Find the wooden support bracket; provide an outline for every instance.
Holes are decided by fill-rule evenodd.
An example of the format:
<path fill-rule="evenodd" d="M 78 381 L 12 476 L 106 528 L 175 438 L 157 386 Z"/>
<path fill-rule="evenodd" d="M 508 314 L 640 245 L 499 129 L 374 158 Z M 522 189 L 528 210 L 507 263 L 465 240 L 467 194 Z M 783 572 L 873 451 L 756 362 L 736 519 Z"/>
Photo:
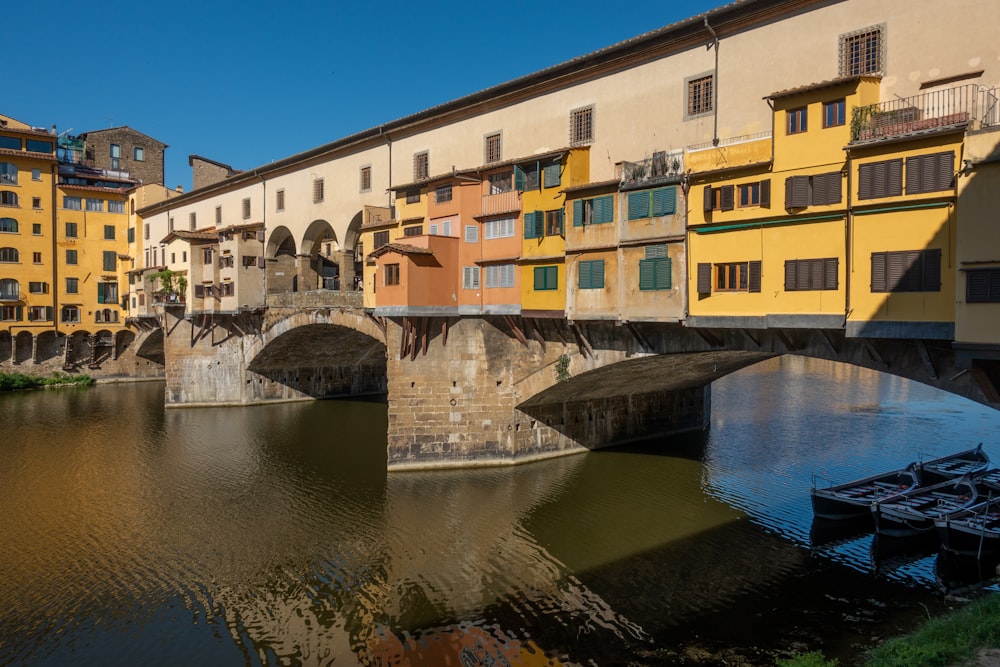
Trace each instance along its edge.
<path fill-rule="evenodd" d="M 710 329 L 695 328 L 694 330 L 710 347 L 717 348 L 722 346 L 723 340 L 718 337 Z"/>
<path fill-rule="evenodd" d="M 884 366 L 888 366 L 882 357 L 879 353 L 871 339 L 861 339 L 862 344 L 872 359 L 877 363 Z"/>
<path fill-rule="evenodd" d="M 742 333 L 752 342 L 757 349 L 760 349 L 761 345 L 759 340 L 752 335 L 749 330 L 745 329 L 741 329 Z"/>
<path fill-rule="evenodd" d="M 651 351 L 652 347 L 646 339 L 632 322 L 626 322 L 625 325 L 640 346 L 645 351 Z"/>
<path fill-rule="evenodd" d="M 917 349 L 923 363 L 929 379 L 937 381 L 938 377 L 931 358 L 924 341 L 919 339 L 915 341 Z"/>

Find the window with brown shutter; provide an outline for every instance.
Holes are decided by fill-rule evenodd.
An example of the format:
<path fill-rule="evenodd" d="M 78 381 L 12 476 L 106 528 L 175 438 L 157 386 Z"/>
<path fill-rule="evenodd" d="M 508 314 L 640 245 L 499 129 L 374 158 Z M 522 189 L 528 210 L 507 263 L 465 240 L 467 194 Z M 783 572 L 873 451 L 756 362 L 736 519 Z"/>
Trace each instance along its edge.
<path fill-rule="evenodd" d="M 748 292 L 761 292 L 761 287 L 762 265 L 761 261 L 749 261 L 749 271 Z"/>
<path fill-rule="evenodd" d="M 941 282 L 941 249 L 927 249 L 925 250 L 899 251 L 872 253 L 871 267 L 871 292 L 940 292 Z"/>
<path fill-rule="evenodd" d="M 839 204 L 842 199 L 842 176 L 840 171 L 812 175 L 812 205 L 824 205 Z"/>
<path fill-rule="evenodd" d="M 822 258 L 818 259 L 785 260 L 785 291 L 837 290 L 838 286 L 838 258 Z"/>
<path fill-rule="evenodd" d="M 792 176 L 785 179 L 785 209 L 801 208 L 808 207 L 810 200 L 810 182 L 808 176 Z"/>
<path fill-rule="evenodd" d="M 950 190 L 953 183 L 955 158 L 954 150 L 936 153 L 909 157 L 906 161 L 906 194 L 916 194 Z"/>
<path fill-rule="evenodd" d="M 717 187 L 705 186 L 704 193 L 704 211 L 707 212 L 715 210 L 726 211 L 734 210 L 735 204 L 735 185 L 726 185 Z"/>
<path fill-rule="evenodd" d="M 966 302 L 971 303 L 1000 303 L 1000 268 L 972 269 L 966 272 Z"/>
<path fill-rule="evenodd" d="M 895 196 L 900 196 L 902 192 L 902 180 L 903 162 L 901 158 L 896 159 L 870 163 L 860 165 L 858 175 L 858 198 L 862 200 Z"/>
<path fill-rule="evenodd" d="M 711 293 L 712 270 L 712 265 L 709 263 L 699 263 L 697 266 L 697 292 L 700 294 L 707 294 Z"/>

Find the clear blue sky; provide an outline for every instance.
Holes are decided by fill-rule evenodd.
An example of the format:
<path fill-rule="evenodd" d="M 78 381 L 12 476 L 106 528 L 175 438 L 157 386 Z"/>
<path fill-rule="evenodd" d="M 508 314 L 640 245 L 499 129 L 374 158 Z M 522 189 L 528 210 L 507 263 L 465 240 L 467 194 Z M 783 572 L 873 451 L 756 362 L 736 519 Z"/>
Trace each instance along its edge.
<path fill-rule="evenodd" d="M 83 132 L 125 124 L 167 144 L 165 185 L 192 187 L 188 155 L 195 154 L 247 170 L 565 61 L 725 4 L 724 0 L 633 0 L 627 3 L 588 0 L 510 1 L 498 5 L 464 2 L 383 0 L 355 3 L 324 0 L 261 2 L 202 0 L 108 2 L 63 0 L 52 3 L 7 3 L 2 11 L 4 52 L 16 62 L 5 68 L 0 112 L 31 125 Z"/>

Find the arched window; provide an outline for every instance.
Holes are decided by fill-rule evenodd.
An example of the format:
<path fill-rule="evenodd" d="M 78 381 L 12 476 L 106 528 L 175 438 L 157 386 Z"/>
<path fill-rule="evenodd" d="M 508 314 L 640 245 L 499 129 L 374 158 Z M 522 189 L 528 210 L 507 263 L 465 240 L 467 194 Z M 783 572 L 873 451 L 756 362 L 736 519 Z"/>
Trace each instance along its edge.
<path fill-rule="evenodd" d="M 0 162 L 0 184 L 4 184 L 17 185 L 18 181 L 18 170 L 16 165 L 8 162 Z"/>
<path fill-rule="evenodd" d="M 12 247 L 2 247 L 0 250 L 0 262 L 15 263 L 19 261 L 19 254 L 17 249 Z"/>
<path fill-rule="evenodd" d="M 4 278 L 6 279 L 0 279 L 0 300 L 15 300 L 19 299 L 19 282 L 15 279 Z"/>
<path fill-rule="evenodd" d="M 0 218 L 0 232 L 17 233 L 19 229 L 18 221 L 15 219 L 7 217 L 2 217 L 4 218 Z"/>
<path fill-rule="evenodd" d="M 17 193 L 10 191 L 4 190 L 0 190 L 0 205 L 9 206 L 18 206 L 18 200 Z"/>

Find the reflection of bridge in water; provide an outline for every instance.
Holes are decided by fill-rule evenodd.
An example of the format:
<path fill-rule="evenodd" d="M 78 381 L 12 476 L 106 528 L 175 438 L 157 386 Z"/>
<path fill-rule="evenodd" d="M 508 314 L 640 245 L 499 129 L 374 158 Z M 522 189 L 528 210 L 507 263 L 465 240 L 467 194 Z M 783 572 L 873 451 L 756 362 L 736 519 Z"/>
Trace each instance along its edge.
<path fill-rule="evenodd" d="M 776 355 L 795 354 L 867 367 L 925 383 L 996 407 L 994 379 L 975 368 L 962 367 L 948 341 L 852 338 L 842 329 L 708 329 L 662 323 L 589 321 L 516 317 L 374 317 L 354 303 L 357 294 L 321 292 L 285 295 L 280 305 L 239 315 L 184 315 L 182 309 L 164 308 L 163 323 L 168 405 L 242 405 L 314 398 L 388 394 L 389 468 L 513 463 L 703 428 L 710 409 L 709 383 L 734 371 Z"/>

